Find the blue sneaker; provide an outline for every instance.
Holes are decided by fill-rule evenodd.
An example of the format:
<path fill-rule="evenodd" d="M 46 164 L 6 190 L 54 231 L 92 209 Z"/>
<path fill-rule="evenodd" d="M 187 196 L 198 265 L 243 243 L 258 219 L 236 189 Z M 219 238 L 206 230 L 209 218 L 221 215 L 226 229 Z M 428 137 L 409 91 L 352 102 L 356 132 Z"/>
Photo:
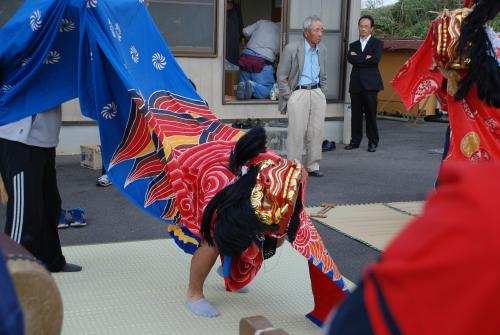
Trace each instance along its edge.
<path fill-rule="evenodd" d="M 60 217 L 59 222 L 57 228 L 60 229 L 68 228 L 69 226 L 68 222 L 66 218 L 67 211 L 63 209 L 61 209 Z"/>
<path fill-rule="evenodd" d="M 86 218 L 85 220 L 84 210 L 80 208 L 75 208 L 71 210 L 70 209 L 71 220 L 69 224 L 72 227 L 83 227 L 87 225 Z"/>

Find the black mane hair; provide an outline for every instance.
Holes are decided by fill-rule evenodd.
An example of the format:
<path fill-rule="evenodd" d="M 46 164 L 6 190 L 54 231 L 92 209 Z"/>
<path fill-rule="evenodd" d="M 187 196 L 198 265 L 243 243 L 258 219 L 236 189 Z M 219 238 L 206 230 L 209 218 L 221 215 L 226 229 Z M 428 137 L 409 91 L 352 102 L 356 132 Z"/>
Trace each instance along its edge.
<path fill-rule="evenodd" d="M 239 139 L 230 155 L 229 164 L 229 168 L 233 173 L 237 175 L 241 166 L 249 160 L 255 157 L 260 153 L 265 152 L 266 148 L 266 136 L 265 129 L 261 127 L 256 127 L 248 131 L 244 136 Z"/>
<path fill-rule="evenodd" d="M 303 208 L 302 197 L 303 188 L 302 190 L 302 185 L 303 184 L 299 185 L 299 189 L 295 206 L 294 211 L 291 217 L 289 225 L 288 224 L 287 237 L 289 242 L 292 243 L 294 242 L 298 229 L 300 225 L 300 214 Z"/>
<path fill-rule="evenodd" d="M 461 100 L 467 95 L 473 84 L 477 85 L 479 98 L 489 105 L 500 108 L 500 68 L 498 65 L 493 47 L 484 28 L 485 23 L 494 18 L 500 11 L 500 0 L 479 0 L 470 14 L 465 19 L 462 25 L 457 53 L 464 59 L 470 59 L 469 68 L 466 74 L 459 83 L 459 87 L 455 95 L 456 100 Z"/>
<path fill-rule="evenodd" d="M 233 183 L 227 186 L 216 194 L 208 204 L 203 213 L 201 232 L 203 237 L 209 245 L 214 246 L 215 243 L 222 254 L 229 256 L 236 256 L 248 248 L 254 238 L 261 230 L 261 225 L 250 203 L 250 198 L 252 190 L 256 183 L 257 175 L 259 171 L 258 166 L 250 167 L 248 172 Z M 230 159 L 229 168 L 234 174 L 238 174 L 241 167 L 244 163 L 265 151 L 266 136 L 263 127 L 251 129 L 247 134 L 240 138 L 231 154 Z M 211 223 L 214 212 L 218 212 L 215 224 L 214 240 L 211 234 Z"/>
<path fill-rule="evenodd" d="M 250 200 L 251 191 L 255 185 L 256 179 L 258 172 L 258 167 L 252 167 L 248 173 L 240 178 L 234 183 L 229 185 L 217 194 L 209 203 L 204 211 L 202 221 L 202 235 L 209 245 L 214 245 L 214 240 L 221 254 L 229 256 L 236 256 L 240 254 L 249 247 L 252 241 L 261 230 L 261 225 L 251 205 Z M 212 239 L 210 225 L 215 210 L 217 214 L 215 224 L 214 239 Z"/>

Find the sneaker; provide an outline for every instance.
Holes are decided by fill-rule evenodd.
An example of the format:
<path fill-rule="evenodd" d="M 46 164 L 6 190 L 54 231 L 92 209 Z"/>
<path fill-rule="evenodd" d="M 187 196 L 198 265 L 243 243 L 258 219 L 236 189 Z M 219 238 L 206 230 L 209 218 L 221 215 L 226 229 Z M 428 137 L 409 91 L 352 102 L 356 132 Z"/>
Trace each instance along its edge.
<path fill-rule="evenodd" d="M 248 119 L 242 122 L 241 130 L 242 129 L 251 129 L 252 127 L 252 122 L 253 122 L 249 117 Z"/>
<path fill-rule="evenodd" d="M 236 96 L 238 100 L 243 100 L 247 99 L 244 97 L 246 96 L 245 94 L 246 86 L 245 82 L 240 82 L 237 86 L 236 92 Z"/>
<path fill-rule="evenodd" d="M 80 208 L 75 208 L 71 210 L 70 209 L 71 220 L 69 224 L 72 227 L 83 227 L 87 225 L 87 223 L 84 214 L 84 210 Z"/>
<path fill-rule="evenodd" d="M 236 120 L 236 121 L 232 123 L 232 127 L 234 128 L 241 129 L 242 127 L 242 121 L 240 120 Z"/>
<path fill-rule="evenodd" d="M 112 183 L 109 179 L 108 175 L 107 174 L 103 174 L 103 175 L 99 177 L 96 183 L 96 185 L 102 187 L 106 187 L 112 185 Z"/>
<path fill-rule="evenodd" d="M 336 143 L 333 141 L 324 140 L 322 144 L 322 152 L 332 151 L 336 149 Z"/>
<path fill-rule="evenodd" d="M 263 127 L 264 125 L 264 123 L 259 119 L 254 119 L 256 120 L 251 120 L 251 124 L 250 122 L 252 128 L 259 127 Z"/>
<path fill-rule="evenodd" d="M 245 84 L 245 100 L 247 100 L 252 99 L 253 93 L 253 82 L 251 81 L 246 81 Z"/>
<path fill-rule="evenodd" d="M 59 222 L 57 228 L 60 229 L 68 228 L 69 226 L 69 224 L 66 218 L 67 211 L 63 209 L 61 209 L 60 217 Z"/>

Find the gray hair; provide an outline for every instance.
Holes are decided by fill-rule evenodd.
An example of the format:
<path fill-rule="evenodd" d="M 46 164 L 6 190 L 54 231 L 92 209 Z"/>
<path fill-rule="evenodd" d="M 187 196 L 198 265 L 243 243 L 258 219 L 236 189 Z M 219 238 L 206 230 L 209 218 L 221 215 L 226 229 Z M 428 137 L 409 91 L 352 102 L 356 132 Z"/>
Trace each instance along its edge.
<path fill-rule="evenodd" d="M 321 22 L 321 20 L 319 16 L 315 15 L 311 15 L 311 16 L 306 17 L 303 22 L 303 29 L 306 30 L 311 31 L 313 22 L 317 21 Z"/>

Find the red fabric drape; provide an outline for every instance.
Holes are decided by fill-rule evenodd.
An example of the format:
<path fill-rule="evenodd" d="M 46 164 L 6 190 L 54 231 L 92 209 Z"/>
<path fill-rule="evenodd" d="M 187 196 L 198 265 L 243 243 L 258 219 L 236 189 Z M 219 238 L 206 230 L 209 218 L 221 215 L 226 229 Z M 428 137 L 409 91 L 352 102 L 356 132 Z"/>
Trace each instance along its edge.
<path fill-rule="evenodd" d="M 417 51 L 404 65 L 396 75 L 391 83 L 394 88 L 401 98 L 407 110 L 408 110 L 427 97 L 440 89 L 443 78 L 441 74 L 437 69 L 430 71 L 433 66 L 432 54 L 433 44 L 430 30 L 424 42 Z"/>

